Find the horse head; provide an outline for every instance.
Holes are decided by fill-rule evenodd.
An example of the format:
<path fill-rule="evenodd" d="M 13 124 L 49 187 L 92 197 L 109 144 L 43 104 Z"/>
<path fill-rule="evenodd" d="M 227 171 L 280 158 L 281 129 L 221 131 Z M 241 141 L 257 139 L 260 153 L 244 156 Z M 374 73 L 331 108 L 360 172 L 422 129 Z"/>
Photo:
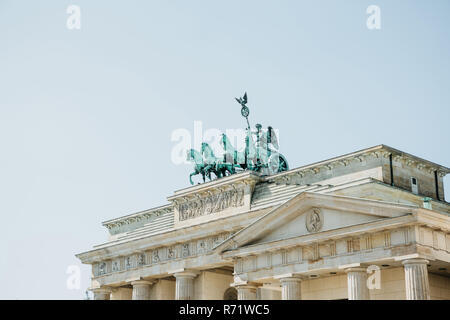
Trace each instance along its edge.
<path fill-rule="evenodd" d="M 229 144 L 228 139 L 225 133 L 222 133 L 221 136 L 220 142 L 223 148 L 226 149 L 226 146 Z"/>
<path fill-rule="evenodd" d="M 275 132 L 271 126 L 270 125 L 267 129 L 267 139 L 268 143 L 272 143 L 273 147 L 278 150 L 279 148 L 278 139 Z"/>
<path fill-rule="evenodd" d="M 205 142 L 203 142 L 201 146 L 201 154 L 205 156 L 206 158 L 211 159 L 215 159 L 214 151 L 213 150 L 209 144 Z"/>
<path fill-rule="evenodd" d="M 197 164 L 201 164 L 203 161 L 202 162 L 202 157 L 200 153 L 194 149 L 190 149 L 188 150 L 187 151 L 187 155 L 186 160 L 189 161 L 193 161 Z"/>
<path fill-rule="evenodd" d="M 201 147 L 201 151 L 202 155 L 205 151 L 205 150 L 209 149 L 209 147 L 208 143 L 204 142 L 202 142 Z"/>

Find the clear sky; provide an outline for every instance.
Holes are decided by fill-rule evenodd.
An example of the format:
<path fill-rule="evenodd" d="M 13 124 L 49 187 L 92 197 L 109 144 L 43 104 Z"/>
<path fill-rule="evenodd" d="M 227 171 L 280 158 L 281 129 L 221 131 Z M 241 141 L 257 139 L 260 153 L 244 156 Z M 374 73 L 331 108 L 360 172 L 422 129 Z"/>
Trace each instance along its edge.
<path fill-rule="evenodd" d="M 89 282 L 90 268 L 81 265 L 81 286 L 79 290 L 69 290 L 66 285 L 68 266 L 80 264 L 74 255 L 106 240 L 107 233 L 101 221 L 164 204 L 174 190 L 189 186 L 190 165 L 175 165 L 171 160 L 171 133 L 180 127 L 193 131 L 194 120 L 202 121 L 204 129 L 243 128 L 246 124 L 233 97 L 249 93 L 250 120 L 280 129 L 281 150 L 293 168 L 383 143 L 440 164 L 450 167 L 449 128 L 450 108 L 450 2 L 446 0 L 347 1 L 175 0 L 129 1 L 47 0 L 43 1 L 0 0 L 0 212 L 2 219 L 0 250 L 0 299 L 82 299 Z M 369 30 L 366 25 L 368 5 L 378 5 L 381 10 L 381 30 Z M 73 4 L 81 8 L 81 30 L 68 30 L 66 8 Z M 448 176 L 445 180 L 446 198 L 450 198 Z"/>

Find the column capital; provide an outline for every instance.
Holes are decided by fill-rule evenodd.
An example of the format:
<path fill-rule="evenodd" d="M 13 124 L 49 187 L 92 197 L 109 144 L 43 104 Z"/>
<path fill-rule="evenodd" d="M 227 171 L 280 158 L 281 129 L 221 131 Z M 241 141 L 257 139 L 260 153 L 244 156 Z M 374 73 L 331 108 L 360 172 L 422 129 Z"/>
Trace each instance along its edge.
<path fill-rule="evenodd" d="M 280 283 L 282 286 L 287 283 L 301 283 L 303 279 L 298 277 L 286 277 L 282 278 L 279 278 Z"/>
<path fill-rule="evenodd" d="M 94 293 L 105 294 L 110 294 L 113 290 L 114 289 L 106 286 L 101 286 L 103 287 L 93 288 L 89 288 L 88 290 Z"/>
<path fill-rule="evenodd" d="M 129 283 L 133 286 L 138 285 L 149 285 L 149 286 L 154 284 L 155 283 L 154 281 L 146 280 L 134 280 L 136 281 L 132 281 Z"/>
<path fill-rule="evenodd" d="M 358 267 L 361 267 L 361 264 L 359 263 L 353 263 L 351 264 L 340 265 L 339 264 L 338 269 L 343 270 L 341 269 L 346 269 Z"/>
<path fill-rule="evenodd" d="M 257 290 L 258 286 L 256 283 L 245 281 L 240 281 L 238 282 L 233 283 L 229 286 L 235 287 L 237 289 L 238 293 L 238 300 L 256 300 L 257 298 Z"/>
<path fill-rule="evenodd" d="M 154 282 L 150 280 L 146 280 L 142 278 L 138 277 L 140 278 L 131 279 L 130 278 L 128 282 L 133 286 L 132 296 L 132 300 L 149 300 L 150 298 L 150 289 Z"/>
<path fill-rule="evenodd" d="M 183 268 L 181 269 L 173 270 L 168 273 L 171 274 L 176 278 L 183 278 L 181 277 L 188 278 L 194 278 L 199 275 L 200 272 L 196 270 L 188 270 Z"/>
<path fill-rule="evenodd" d="M 365 273 L 367 272 L 367 268 L 363 267 L 349 267 L 351 268 L 347 268 L 343 271 L 347 273 L 350 272 L 361 272 Z"/>
<path fill-rule="evenodd" d="M 94 300 L 110 300 L 110 294 L 112 293 L 112 289 L 109 287 L 104 286 L 100 287 L 87 289 L 94 293 Z"/>
<path fill-rule="evenodd" d="M 303 278 L 299 275 L 291 273 L 287 273 L 289 274 L 284 274 L 275 276 L 272 278 L 277 279 L 281 282 L 289 282 L 287 281 L 295 282 L 299 282 L 303 280 Z"/>
<path fill-rule="evenodd" d="M 134 278 L 130 278 L 126 279 L 126 282 L 132 285 L 150 285 L 154 284 L 155 281 L 152 279 L 145 279 L 142 277 L 132 277 Z"/>
<path fill-rule="evenodd" d="M 429 262 L 430 261 L 425 259 L 419 258 L 414 258 L 412 259 L 407 259 L 402 261 L 403 266 L 404 265 L 421 264 L 428 264 Z"/>
<path fill-rule="evenodd" d="M 286 282 L 300 282 L 304 279 L 297 277 L 284 277 L 286 278 L 281 278 L 279 279 L 281 283 Z"/>
<path fill-rule="evenodd" d="M 240 288 L 244 288 L 255 289 L 261 285 L 259 284 L 254 282 L 244 281 L 238 281 L 240 282 L 235 282 L 230 284 L 231 287 Z"/>

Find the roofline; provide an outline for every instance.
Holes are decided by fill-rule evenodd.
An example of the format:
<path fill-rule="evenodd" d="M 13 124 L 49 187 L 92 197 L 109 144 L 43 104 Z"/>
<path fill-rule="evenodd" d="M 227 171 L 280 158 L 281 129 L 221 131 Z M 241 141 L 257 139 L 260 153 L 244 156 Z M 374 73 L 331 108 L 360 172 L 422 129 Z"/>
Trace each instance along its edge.
<path fill-rule="evenodd" d="M 156 211 L 172 208 L 173 204 L 167 204 L 165 205 L 164 205 L 148 209 L 140 211 L 126 215 L 111 219 L 107 220 L 102 222 L 102 225 L 106 225 L 114 222 L 140 215 L 147 213 L 152 213 Z"/>
<path fill-rule="evenodd" d="M 380 147 L 399 153 L 406 155 L 409 157 L 417 159 L 426 163 L 432 166 L 435 166 L 446 172 L 447 174 L 450 173 L 450 168 L 447 167 L 428 160 L 422 158 L 411 154 L 392 147 L 382 144 L 381 143 Z"/>
<path fill-rule="evenodd" d="M 269 176 L 265 177 L 266 180 L 270 180 L 276 178 L 309 168 L 315 167 L 321 165 L 355 156 L 366 153 L 371 152 L 382 150 L 390 151 L 392 153 L 402 154 L 425 163 L 432 167 L 436 167 L 441 170 L 445 172 L 446 174 L 450 173 L 450 168 L 444 166 L 402 151 L 383 144 L 363 149 L 353 152 L 316 162 L 299 167 L 286 171 L 282 172 Z"/>
<path fill-rule="evenodd" d="M 420 161 L 444 171 L 446 174 L 450 173 L 450 168 L 438 164 L 413 155 L 383 144 L 374 146 L 353 152 L 309 164 L 292 169 L 287 171 L 264 177 L 263 176 L 261 181 L 267 181 L 309 168 L 320 166 L 328 163 L 370 152 L 373 152 L 381 150 L 385 150 L 390 152 L 404 155 Z M 205 183 L 184 188 L 175 191 L 173 195 L 167 198 L 170 202 L 175 198 L 194 192 L 198 189 L 203 189 L 211 187 L 220 182 L 220 185 L 244 178 L 251 178 L 256 179 L 260 176 L 258 174 L 250 171 L 244 172 L 224 178 L 211 181 Z M 170 203 L 168 204 L 148 209 L 111 219 L 102 222 L 102 226 L 111 223 L 143 214 L 170 208 L 174 205 Z"/>

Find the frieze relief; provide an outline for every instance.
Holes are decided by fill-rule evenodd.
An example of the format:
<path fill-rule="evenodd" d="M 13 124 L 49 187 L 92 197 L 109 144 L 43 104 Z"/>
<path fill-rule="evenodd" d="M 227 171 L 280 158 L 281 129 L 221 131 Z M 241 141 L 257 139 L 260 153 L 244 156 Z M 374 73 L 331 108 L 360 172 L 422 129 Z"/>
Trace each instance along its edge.
<path fill-rule="evenodd" d="M 138 255 L 137 264 L 138 266 L 142 266 L 145 265 L 145 254 L 140 254 Z"/>
<path fill-rule="evenodd" d="M 120 270 L 120 260 L 114 260 L 112 263 L 112 272 L 116 272 Z"/>
<path fill-rule="evenodd" d="M 318 208 L 313 208 L 312 210 L 307 213 L 305 222 L 307 230 L 311 233 L 320 231 L 323 225 L 324 220 L 322 211 Z"/>
<path fill-rule="evenodd" d="M 308 263 L 306 264 L 321 263 L 321 259 L 362 253 L 370 251 L 376 248 L 383 248 L 387 249 L 397 246 L 402 246 L 407 245 L 409 241 L 406 236 L 412 229 L 407 227 L 394 230 L 378 232 L 359 236 L 335 240 L 328 240 L 320 243 L 316 242 L 309 245 L 295 247 L 288 249 L 261 253 L 255 256 L 246 256 L 235 259 L 235 274 L 251 272 L 292 264 L 297 264 Z M 427 230 L 423 232 L 422 239 L 428 238 L 427 242 L 432 247 L 434 242 L 440 245 L 440 250 L 446 250 L 445 237 L 445 233 L 431 230 Z M 430 234 L 428 236 L 424 235 L 426 231 Z M 439 236 L 440 241 L 436 240 Z M 437 235 L 433 238 L 434 233 Z M 447 237 L 450 241 L 450 236 Z"/>
<path fill-rule="evenodd" d="M 125 265 L 126 269 L 131 269 L 132 267 L 131 256 L 127 256 L 129 257 L 126 257 L 125 261 Z"/>
<path fill-rule="evenodd" d="M 196 240 L 181 244 L 157 248 L 136 254 L 132 254 L 128 256 L 113 259 L 110 263 L 110 267 L 106 267 L 108 262 L 105 261 L 99 262 L 95 268 L 95 276 L 102 276 L 111 273 L 129 270 L 145 266 L 166 262 L 177 259 L 189 258 L 197 255 L 206 254 L 219 244 L 231 236 L 232 232 L 228 232 L 209 237 Z"/>
<path fill-rule="evenodd" d="M 103 262 L 99 264 L 99 268 L 98 272 L 100 275 L 105 274 L 107 273 L 106 268 L 106 262 Z"/>
<path fill-rule="evenodd" d="M 188 201 L 178 205 L 179 219 L 181 221 L 196 218 L 202 216 L 211 214 L 222 211 L 228 208 L 233 207 L 240 207 L 244 205 L 244 189 L 243 188 L 239 189 L 234 189 L 215 194 L 212 194 L 206 197 Z"/>

